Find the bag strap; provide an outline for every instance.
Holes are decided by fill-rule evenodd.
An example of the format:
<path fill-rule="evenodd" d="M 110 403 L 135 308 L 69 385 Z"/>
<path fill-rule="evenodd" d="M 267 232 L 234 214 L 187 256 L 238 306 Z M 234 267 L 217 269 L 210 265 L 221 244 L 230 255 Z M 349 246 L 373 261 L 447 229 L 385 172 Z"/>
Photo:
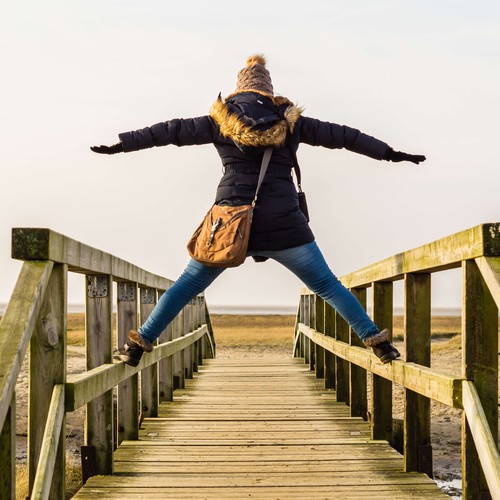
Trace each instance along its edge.
<path fill-rule="evenodd" d="M 256 191 L 254 198 L 252 202 L 252 207 L 254 207 L 256 203 L 259 191 L 265 175 L 272 155 L 273 147 L 267 147 L 264 152 L 261 165 L 259 176 L 257 184 Z"/>
<path fill-rule="evenodd" d="M 291 144 L 290 137 L 290 135 L 287 140 L 287 144 L 290 151 L 292 155 L 293 161 L 293 166 L 297 183 L 298 191 L 300 193 L 302 192 L 301 179 L 301 172 L 297 157 L 296 151 L 294 149 Z"/>

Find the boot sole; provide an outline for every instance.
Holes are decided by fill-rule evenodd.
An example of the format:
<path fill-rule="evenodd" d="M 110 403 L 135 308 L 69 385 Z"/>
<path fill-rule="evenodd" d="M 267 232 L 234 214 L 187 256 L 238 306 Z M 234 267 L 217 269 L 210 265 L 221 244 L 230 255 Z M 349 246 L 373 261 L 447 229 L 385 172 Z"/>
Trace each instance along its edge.
<path fill-rule="evenodd" d="M 382 362 L 382 363 L 386 364 L 400 357 L 400 353 L 392 352 L 381 357 L 380 359 Z"/>

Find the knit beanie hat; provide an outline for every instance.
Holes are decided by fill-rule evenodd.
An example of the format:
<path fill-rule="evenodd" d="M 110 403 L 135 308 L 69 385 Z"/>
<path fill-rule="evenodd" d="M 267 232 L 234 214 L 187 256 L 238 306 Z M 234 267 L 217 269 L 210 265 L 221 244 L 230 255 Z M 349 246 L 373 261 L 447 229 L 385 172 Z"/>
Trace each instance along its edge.
<path fill-rule="evenodd" d="M 266 61 L 263 55 L 258 54 L 250 56 L 247 60 L 247 66 L 239 71 L 237 80 L 236 93 L 247 91 L 257 91 L 272 96 L 274 93 L 270 73 L 265 67 Z"/>

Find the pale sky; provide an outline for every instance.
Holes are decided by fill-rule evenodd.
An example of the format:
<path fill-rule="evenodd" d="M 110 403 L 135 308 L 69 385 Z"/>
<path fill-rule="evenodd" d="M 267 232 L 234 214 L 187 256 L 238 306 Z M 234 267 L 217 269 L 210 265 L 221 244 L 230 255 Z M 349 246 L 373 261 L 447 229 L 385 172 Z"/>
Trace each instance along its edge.
<path fill-rule="evenodd" d="M 0 209 L 0 302 L 8 302 L 22 263 L 10 259 L 11 227 L 47 227 L 120 257 L 157 274 L 176 279 L 187 262 L 186 242 L 213 201 L 221 170 L 220 161 L 212 145 L 179 148 L 172 146 L 110 157 L 91 153 L 89 145 L 115 143 L 119 133 L 174 118 L 205 115 L 218 94 L 227 95 L 234 90 L 237 73 L 251 53 L 265 53 L 276 92 L 307 108 L 304 115 L 355 127 L 386 142 L 395 149 L 428 156 L 421 166 L 380 162 L 342 150 L 329 150 L 302 145 L 299 151 L 304 189 L 308 197 L 313 232 L 333 272 L 340 276 L 376 261 L 481 223 L 500 221 L 500 93 L 500 2 L 431 0 L 395 1 L 354 0 L 349 2 L 327 0 L 246 2 L 193 0 L 189 2 L 80 0 L 27 1 L 4 4 L 0 21 L 1 60 L 2 64 L 0 120 L 2 147 Z M 249 260 L 243 267 L 225 272 L 207 292 L 208 305 L 296 305 L 301 282 L 276 263 L 256 264 Z M 460 281 L 436 279 L 434 304 L 441 307 L 458 305 Z M 83 302 L 83 282 L 71 280 L 69 302 Z"/>

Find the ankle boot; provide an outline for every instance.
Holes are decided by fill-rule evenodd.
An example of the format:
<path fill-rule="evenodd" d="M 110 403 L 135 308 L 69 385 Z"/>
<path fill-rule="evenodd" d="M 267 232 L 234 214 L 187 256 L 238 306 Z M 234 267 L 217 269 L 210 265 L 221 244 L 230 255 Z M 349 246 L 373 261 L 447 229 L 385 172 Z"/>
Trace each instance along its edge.
<path fill-rule="evenodd" d="M 113 358 L 122 361 L 131 366 L 136 367 L 139 363 L 144 352 L 152 352 L 153 346 L 150 342 L 143 338 L 139 333 L 134 330 L 130 330 L 127 343 L 124 346 L 113 351 Z"/>
<path fill-rule="evenodd" d="M 389 340 L 389 332 L 386 328 L 379 333 L 363 341 L 366 347 L 372 347 L 374 354 L 385 364 L 390 362 L 400 357 L 400 353 L 392 344 Z"/>

